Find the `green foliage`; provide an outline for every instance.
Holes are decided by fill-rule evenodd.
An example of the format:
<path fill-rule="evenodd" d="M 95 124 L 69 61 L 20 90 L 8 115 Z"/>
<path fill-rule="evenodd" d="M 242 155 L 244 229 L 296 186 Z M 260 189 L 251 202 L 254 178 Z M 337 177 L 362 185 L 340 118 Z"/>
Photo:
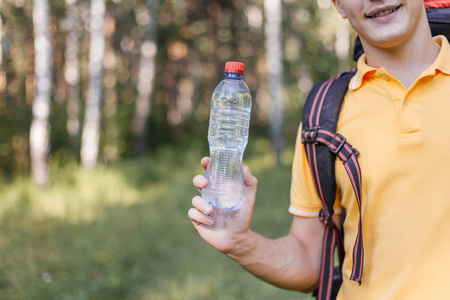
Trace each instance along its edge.
<path fill-rule="evenodd" d="M 187 216 L 191 198 L 198 193 L 192 185 L 192 176 L 202 172 L 198 159 L 203 155 L 197 150 L 182 151 L 165 148 L 158 151 L 158 159 L 148 159 L 140 162 L 126 161 L 112 167 L 99 167 L 90 171 L 82 170 L 74 163 L 53 170 L 52 186 L 44 189 L 37 188 L 29 179 L 18 179 L 0 184 L 0 254 L 0 293 L 4 299 L 63 299 L 245 299 L 312 299 L 307 295 L 279 289 L 260 281 L 205 243 L 196 232 Z M 273 168 L 273 159 L 262 152 L 248 156 L 247 161 L 260 182 L 252 225 L 253 229 L 265 235 L 275 238 L 287 233 L 292 217 L 287 213 L 290 178 L 290 168 L 286 165 Z M 262 148 L 269 143 L 262 140 L 258 142 Z"/>
<path fill-rule="evenodd" d="M 158 47 L 155 79 L 146 139 L 147 155 L 153 156 L 160 147 L 206 141 L 206 136 L 210 97 L 213 89 L 222 77 L 223 67 L 227 60 L 239 60 L 246 64 L 246 81 L 253 95 L 252 134 L 268 137 L 268 113 L 271 101 L 268 97 L 265 61 L 263 0 L 225 1 L 160 0 L 156 15 L 158 26 Z M 338 57 L 336 48 L 337 28 L 347 28 L 336 12 L 327 5 L 328 1 L 308 0 L 304 1 L 284 0 L 282 18 L 284 109 L 284 129 L 287 140 L 294 139 L 301 114 L 302 100 L 314 82 L 328 77 L 352 66 L 348 58 Z M 3 0 L 1 5 L 3 59 L 0 69 L 0 79 L 4 78 L 4 85 L 0 84 L 0 176 L 11 176 L 29 173 L 29 129 L 31 121 L 31 106 L 34 95 L 34 46 L 32 22 L 32 1 L 17 0 Z M 105 42 L 112 49 L 115 62 L 108 73 L 115 78 L 112 85 L 108 86 L 108 95 L 114 94 L 114 108 L 107 113 L 103 112 L 100 151 L 101 161 L 110 163 L 122 159 L 129 159 L 136 153 L 132 122 L 135 109 L 136 87 L 139 64 L 140 47 L 145 36 L 145 24 L 141 16 L 146 4 L 146 0 L 114 0 L 105 2 L 111 35 Z M 51 28 L 53 43 L 53 68 L 54 88 L 51 116 L 51 145 L 50 156 L 58 160 L 62 156 L 78 159 L 80 148 L 80 135 L 71 138 L 65 129 L 66 115 L 67 85 L 64 80 L 67 25 L 65 0 L 51 1 Z M 77 7 L 81 11 L 80 28 L 81 108 L 79 121 L 82 125 L 84 104 L 87 94 L 88 79 L 89 27 L 89 0 L 77 0 Z"/>

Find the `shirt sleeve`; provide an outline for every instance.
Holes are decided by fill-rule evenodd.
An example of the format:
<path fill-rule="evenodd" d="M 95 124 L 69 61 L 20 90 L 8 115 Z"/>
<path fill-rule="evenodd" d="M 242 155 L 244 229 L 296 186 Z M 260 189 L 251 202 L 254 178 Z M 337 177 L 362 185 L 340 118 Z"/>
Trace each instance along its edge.
<path fill-rule="evenodd" d="M 316 191 L 310 168 L 308 162 L 303 144 L 301 142 L 301 137 L 302 125 L 300 125 L 296 140 L 295 151 L 292 168 L 292 177 L 290 195 L 290 203 L 289 212 L 294 215 L 304 217 L 318 217 L 320 209 L 322 208 L 322 202 Z M 336 200 L 334 206 L 335 213 L 338 214 L 342 213 L 342 209 L 340 203 L 340 198 L 338 190 L 336 193 Z"/>

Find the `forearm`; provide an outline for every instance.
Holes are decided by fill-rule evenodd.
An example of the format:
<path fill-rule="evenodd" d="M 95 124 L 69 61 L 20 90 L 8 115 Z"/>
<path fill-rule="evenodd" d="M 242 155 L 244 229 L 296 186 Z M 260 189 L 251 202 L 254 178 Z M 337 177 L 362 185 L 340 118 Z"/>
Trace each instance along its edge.
<path fill-rule="evenodd" d="M 248 271 L 257 277 L 273 285 L 286 289 L 310 292 L 316 288 L 319 276 L 320 256 L 320 250 L 309 248 L 292 234 L 286 236 L 275 240 L 269 239 L 254 232 L 249 230 L 239 243 L 238 246 L 226 254 Z"/>
<path fill-rule="evenodd" d="M 194 226 L 205 241 L 218 250 L 224 253 L 233 259 L 249 272 L 265 281 L 282 288 L 307 292 L 313 291 L 318 284 L 324 226 L 318 218 L 307 218 L 294 216 L 289 235 L 275 240 L 268 239 L 248 229 L 255 201 L 257 185 L 257 180 L 251 173 L 248 167 L 244 166 L 243 169 L 245 189 L 242 204 L 239 210 L 233 211 L 221 209 L 212 209 L 202 197 L 197 196 L 192 199 L 193 208 L 189 210 L 188 214 Z M 193 181 L 195 186 L 200 190 L 206 187 L 208 182 L 203 176 L 197 175 Z M 201 165 L 206 169 L 209 159 L 204 158 Z"/>

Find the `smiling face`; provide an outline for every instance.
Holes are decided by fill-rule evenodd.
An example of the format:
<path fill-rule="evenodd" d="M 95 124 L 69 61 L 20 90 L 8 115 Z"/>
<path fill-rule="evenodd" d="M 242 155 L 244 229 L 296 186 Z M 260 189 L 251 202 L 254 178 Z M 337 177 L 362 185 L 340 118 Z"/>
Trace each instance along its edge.
<path fill-rule="evenodd" d="M 347 18 L 354 29 L 360 36 L 364 47 L 368 46 L 372 46 L 380 48 L 388 48 L 398 46 L 420 30 L 428 30 L 428 26 L 423 0 L 332 0 L 338 11 L 343 18 Z"/>

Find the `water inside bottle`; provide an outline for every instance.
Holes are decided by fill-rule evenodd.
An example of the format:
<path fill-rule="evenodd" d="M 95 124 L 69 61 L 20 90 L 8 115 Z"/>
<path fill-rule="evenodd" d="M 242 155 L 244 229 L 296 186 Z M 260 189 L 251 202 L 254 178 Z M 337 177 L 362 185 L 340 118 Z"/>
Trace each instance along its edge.
<path fill-rule="evenodd" d="M 211 153 L 211 159 L 206 171 L 205 176 L 209 182 L 208 187 L 202 190 L 202 197 L 214 207 L 220 207 L 228 209 L 237 209 L 243 196 L 243 178 L 241 164 L 242 155 L 241 152 L 234 150 L 222 150 L 212 149 Z"/>
<path fill-rule="evenodd" d="M 238 185 L 233 187 L 234 186 L 225 187 L 223 186 L 216 189 L 210 188 L 202 192 L 202 196 L 208 203 L 214 207 L 222 208 L 227 209 L 237 209 L 240 207 L 242 198 L 242 193 L 238 191 L 240 190 L 240 186 Z"/>

